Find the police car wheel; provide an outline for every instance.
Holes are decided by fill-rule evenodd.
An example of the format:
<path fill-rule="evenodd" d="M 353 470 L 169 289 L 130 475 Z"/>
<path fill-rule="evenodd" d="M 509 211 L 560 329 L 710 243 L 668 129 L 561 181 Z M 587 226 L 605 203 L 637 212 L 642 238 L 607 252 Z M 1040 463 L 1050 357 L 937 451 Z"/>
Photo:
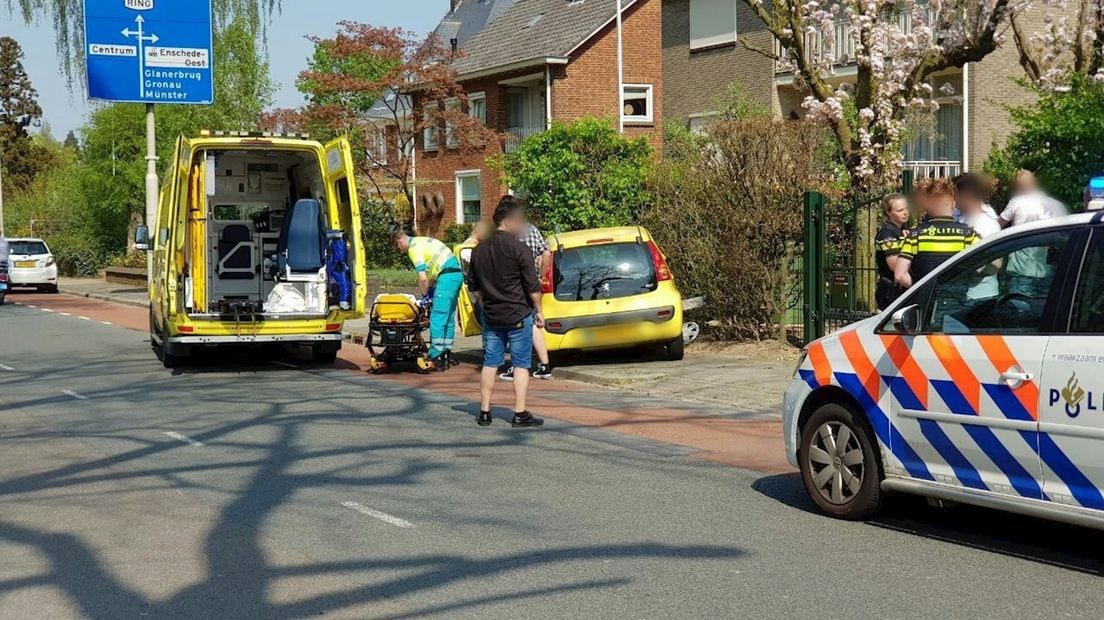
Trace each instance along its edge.
<path fill-rule="evenodd" d="M 799 456 L 799 463 L 803 482 L 808 493 L 820 510 L 834 517 L 846 519 L 863 519 L 876 512 L 880 505 L 882 496 L 880 485 L 881 474 L 876 451 L 866 424 L 849 409 L 835 404 L 827 404 L 818 409 L 808 420 L 802 429 Z"/>

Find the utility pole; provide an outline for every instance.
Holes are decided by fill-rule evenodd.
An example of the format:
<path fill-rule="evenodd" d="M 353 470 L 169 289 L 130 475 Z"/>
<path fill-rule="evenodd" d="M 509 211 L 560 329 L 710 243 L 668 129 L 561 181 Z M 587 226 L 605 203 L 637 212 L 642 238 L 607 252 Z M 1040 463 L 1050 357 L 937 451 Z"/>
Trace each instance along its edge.
<path fill-rule="evenodd" d="M 616 16 L 617 48 L 618 97 L 619 104 L 617 112 L 619 133 L 624 134 L 624 107 L 625 103 L 624 96 L 623 50 L 622 36 L 623 32 L 622 5 L 621 0 L 617 0 Z"/>
<path fill-rule="evenodd" d="M 0 155 L 0 238 L 5 237 L 3 202 L 3 164 L 2 155 Z"/>
<path fill-rule="evenodd" d="M 159 183 L 156 167 L 157 160 L 156 139 L 156 127 L 154 109 L 154 104 L 146 103 L 146 130 L 147 152 L 146 158 L 147 168 L 145 179 L 145 221 L 148 228 L 152 243 L 160 241 L 153 236 L 161 234 L 158 229 L 157 218 Z M 147 282 L 151 281 L 153 268 L 153 252 L 147 252 Z"/>

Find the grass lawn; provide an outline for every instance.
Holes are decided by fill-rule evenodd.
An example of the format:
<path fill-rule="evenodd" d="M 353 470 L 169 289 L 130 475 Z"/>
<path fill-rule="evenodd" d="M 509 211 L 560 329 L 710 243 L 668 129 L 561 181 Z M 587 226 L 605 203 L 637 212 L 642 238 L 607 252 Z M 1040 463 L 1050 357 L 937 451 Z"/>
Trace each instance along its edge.
<path fill-rule="evenodd" d="M 403 269 L 373 269 L 368 271 L 368 277 L 369 285 L 384 288 L 415 288 L 417 285 L 417 276 L 415 271 Z"/>

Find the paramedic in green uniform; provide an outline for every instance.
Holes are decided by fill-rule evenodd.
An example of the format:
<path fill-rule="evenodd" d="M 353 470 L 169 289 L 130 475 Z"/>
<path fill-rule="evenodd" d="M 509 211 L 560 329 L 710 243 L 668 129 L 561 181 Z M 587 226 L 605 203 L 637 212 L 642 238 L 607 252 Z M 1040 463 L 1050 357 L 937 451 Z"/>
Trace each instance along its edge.
<path fill-rule="evenodd" d="M 407 254 L 418 274 L 419 288 L 424 300 L 433 289 L 433 304 L 430 316 L 430 341 L 429 355 L 439 370 L 446 370 L 454 363 L 451 354 L 455 333 L 455 323 L 458 306 L 458 298 L 464 279 L 459 261 L 444 243 L 432 237 L 412 237 L 401 230 L 392 234 L 392 242 L 396 250 Z"/>

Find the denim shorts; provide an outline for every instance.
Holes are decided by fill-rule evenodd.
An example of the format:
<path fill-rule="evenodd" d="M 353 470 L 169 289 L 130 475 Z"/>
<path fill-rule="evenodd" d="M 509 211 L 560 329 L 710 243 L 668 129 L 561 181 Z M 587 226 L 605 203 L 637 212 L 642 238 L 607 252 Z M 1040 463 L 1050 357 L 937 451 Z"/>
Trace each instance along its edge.
<path fill-rule="evenodd" d="M 511 351 L 512 367 L 527 370 L 532 367 L 532 351 L 533 315 L 529 314 L 515 327 L 500 328 L 484 326 L 484 343 L 485 353 L 483 367 L 488 368 L 499 368 L 504 363 L 507 343 Z"/>

